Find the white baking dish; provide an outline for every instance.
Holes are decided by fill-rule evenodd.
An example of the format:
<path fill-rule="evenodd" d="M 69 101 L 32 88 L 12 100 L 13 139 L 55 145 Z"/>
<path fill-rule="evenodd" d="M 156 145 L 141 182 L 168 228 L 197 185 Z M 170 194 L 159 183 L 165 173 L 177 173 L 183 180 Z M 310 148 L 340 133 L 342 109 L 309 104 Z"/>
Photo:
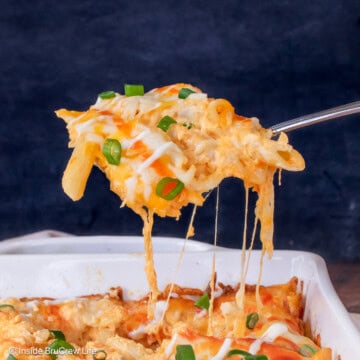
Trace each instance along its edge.
<path fill-rule="evenodd" d="M 6 240 L 0 242 L 0 254 L 84 254 L 125 253 L 143 253 L 144 247 L 142 237 L 134 236 L 75 236 L 50 230 L 17 238 Z M 155 237 L 153 243 L 154 252 L 160 253 L 167 252 L 179 252 L 183 245 L 184 239 L 177 238 Z M 193 240 L 187 242 L 186 251 L 206 251 L 212 249 L 212 245 Z M 45 236 L 50 233 L 52 236 Z"/>
<path fill-rule="evenodd" d="M 98 237 L 94 238 L 84 237 L 74 237 L 65 239 L 29 240 L 16 244 L 18 253 L 6 242 L 0 243 L 0 297 L 17 296 L 49 296 L 59 298 L 67 298 L 86 294 L 106 292 L 112 286 L 122 286 L 126 297 L 133 298 L 140 296 L 148 291 L 144 270 L 144 260 L 141 254 L 143 238 L 139 237 Z M 276 251 L 271 261 L 265 259 L 262 281 L 264 285 L 286 282 L 294 275 L 304 282 L 304 294 L 306 298 L 305 311 L 305 320 L 309 322 L 314 334 L 320 334 L 322 345 L 330 347 L 334 350 L 334 359 L 340 354 L 342 360 L 360 359 L 360 335 L 337 296 L 330 282 L 324 261 L 319 256 L 309 253 L 294 251 Z M 189 241 L 176 281 L 178 285 L 204 288 L 208 285 L 213 253 L 210 245 Z M 173 280 L 180 246 L 184 241 L 180 239 L 154 238 L 155 249 L 162 249 L 155 254 L 155 263 L 161 288 Z M 216 268 L 219 281 L 230 284 L 238 283 L 240 268 L 240 250 L 219 249 L 216 253 Z M 260 252 L 254 250 L 252 254 L 247 283 L 255 283 L 257 278 Z M 34 254 L 35 244 L 39 245 L 38 250 L 47 249 L 43 254 Z M 70 246 L 61 249 L 54 245 L 59 242 Z M 77 245 L 71 254 L 71 241 Z M 63 253 L 54 254 L 51 249 L 59 251 Z M 108 252 L 111 243 L 113 254 Z"/>

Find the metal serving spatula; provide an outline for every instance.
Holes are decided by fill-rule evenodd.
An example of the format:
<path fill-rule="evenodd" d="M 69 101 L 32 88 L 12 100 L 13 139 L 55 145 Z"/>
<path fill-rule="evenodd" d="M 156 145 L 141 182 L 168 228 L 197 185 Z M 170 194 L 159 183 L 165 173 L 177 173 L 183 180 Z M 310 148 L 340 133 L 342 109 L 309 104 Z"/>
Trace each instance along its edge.
<path fill-rule="evenodd" d="M 288 132 L 300 128 L 308 126 L 315 124 L 332 119 L 347 116 L 353 114 L 360 113 L 360 101 L 356 101 L 351 103 L 336 107 L 335 107 L 322 111 L 299 117 L 277 124 L 271 127 L 274 136 L 282 132 Z"/>

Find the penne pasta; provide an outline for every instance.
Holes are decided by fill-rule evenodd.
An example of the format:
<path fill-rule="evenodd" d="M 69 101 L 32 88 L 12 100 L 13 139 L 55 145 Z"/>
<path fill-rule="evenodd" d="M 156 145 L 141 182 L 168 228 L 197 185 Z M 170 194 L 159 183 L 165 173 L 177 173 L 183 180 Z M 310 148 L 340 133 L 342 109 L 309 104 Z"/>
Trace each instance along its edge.
<path fill-rule="evenodd" d="M 66 194 L 74 201 L 81 199 L 84 193 L 89 175 L 95 162 L 96 156 L 99 146 L 96 142 L 91 142 L 86 139 L 86 135 L 81 135 L 76 141 L 76 143 L 70 159 L 64 172 L 62 180 L 62 185 Z"/>

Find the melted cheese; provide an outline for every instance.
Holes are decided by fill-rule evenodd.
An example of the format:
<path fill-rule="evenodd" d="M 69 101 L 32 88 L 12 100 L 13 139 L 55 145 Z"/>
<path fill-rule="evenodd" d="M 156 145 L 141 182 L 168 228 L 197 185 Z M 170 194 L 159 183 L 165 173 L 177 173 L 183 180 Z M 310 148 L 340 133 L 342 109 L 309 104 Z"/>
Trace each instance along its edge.
<path fill-rule="evenodd" d="M 160 324 L 163 315 L 166 311 L 168 305 L 166 301 L 157 301 L 155 305 L 154 319 L 150 321 L 150 322 L 146 324 L 142 324 L 137 328 L 129 332 L 129 336 L 134 339 L 138 339 L 139 338 L 145 334 L 148 334 L 156 328 L 156 326 Z"/>
<path fill-rule="evenodd" d="M 222 360 L 224 359 L 231 348 L 231 345 L 233 340 L 229 338 L 226 338 L 221 346 L 221 347 L 218 352 L 215 356 L 210 359 L 212 360 Z"/>
<path fill-rule="evenodd" d="M 171 339 L 170 343 L 167 346 L 165 350 L 165 354 L 164 354 L 167 359 L 173 352 L 174 350 L 174 348 L 178 340 L 178 335 L 176 332 Z"/>
<path fill-rule="evenodd" d="M 282 323 L 275 323 L 270 326 L 262 336 L 254 341 L 251 345 L 249 349 L 249 352 L 253 354 L 257 354 L 263 342 L 272 343 L 278 337 L 288 332 L 288 327 Z"/>
<path fill-rule="evenodd" d="M 321 349 L 310 339 L 304 335 L 304 325 L 301 318 L 303 302 L 300 294 L 296 293 L 297 279 L 292 279 L 289 283 L 260 288 L 260 295 L 272 300 L 264 303 L 264 309 L 256 326 L 253 330 L 247 328 L 243 337 L 232 337 L 232 330 L 237 318 L 232 311 L 224 315 L 224 308 L 236 308 L 236 295 L 237 287 L 226 287 L 226 291 L 218 292 L 214 300 L 214 336 L 207 336 L 207 322 L 209 314 L 203 312 L 194 305 L 203 290 L 184 288 L 174 285 L 170 301 L 158 300 L 154 304 L 153 318 L 148 318 L 148 306 L 153 304 L 148 296 L 142 299 L 125 301 L 117 296 L 119 292 L 115 289 L 109 294 L 88 296 L 75 299 L 54 300 L 38 299 L 0 299 L 0 303 L 13 305 L 15 310 L 8 308 L 0 309 L 0 358 L 7 358 L 10 346 L 27 352 L 36 349 L 44 351 L 54 340 L 48 329 L 62 330 L 68 343 L 73 345 L 78 352 L 70 358 L 81 359 L 82 349 L 107 351 L 109 358 L 129 360 L 148 360 L 163 359 L 174 360 L 177 345 L 189 344 L 193 347 L 197 360 L 225 360 L 229 350 L 238 349 L 255 354 L 266 354 L 269 360 L 284 358 L 294 360 L 302 360 L 299 350 L 302 345 L 310 345 L 316 352 L 312 359 L 331 360 L 331 353 L 329 349 Z M 255 286 L 247 286 L 244 307 L 247 313 L 251 312 L 255 305 Z M 166 299 L 166 293 L 160 293 L 159 298 Z M 201 317 L 195 315 L 202 313 Z"/>
<path fill-rule="evenodd" d="M 150 166 L 154 161 L 158 159 L 163 155 L 167 152 L 166 151 L 173 147 L 173 143 L 171 142 L 167 142 L 163 144 L 153 152 L 153 154 L 142 163 L 138 168 L 136 172 L 139 173 L 143 172 L 146 168 Z"/>

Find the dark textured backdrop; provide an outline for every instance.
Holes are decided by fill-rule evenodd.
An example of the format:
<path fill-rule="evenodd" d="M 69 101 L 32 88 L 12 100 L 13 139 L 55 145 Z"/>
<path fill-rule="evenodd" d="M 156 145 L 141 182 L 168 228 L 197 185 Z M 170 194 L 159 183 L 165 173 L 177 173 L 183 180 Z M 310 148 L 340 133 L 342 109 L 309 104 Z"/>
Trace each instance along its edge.
<path fill-rule="evenodd" d="M 0 151 L 0 239 L 7 238 L 43 229 L 52 228 L 76 234 L 141 234 L 141 221 L 129 209 L 119 209 L 120 201 L 108 189 L 108 183 L 97 169 L 93 170 L 85 196 L 80 202 L 74 203 L 62 193 L 61 176 L 71 152 L 66 148 L 67 136 L 64 124 L 53 115 L 56 108 L 85 109 L 93 102 L 100 91 L 111 89 L 122 91 L 123 82 L 143 83 L 147 89 L 176 82 L 190 82 L 200 87 L 212 97 L 226 97 L 234 104 L 238 113 L 260 118 L 265 127 L 294 117 L 360 99 L 360 2 L 356 0 L 322 0 L 318 1 L 270 0 L 193 1 L 48 1 L 2 1 L 0 16 L 0 86 L 1 90 Z M 303 173 L 283 173 L 283 185 L 276 190 L 276 216 L 275 243 L 278 248 L 302 249 L 318 252 L 329 260 L 360 260 L 360 142 L 360 116 L 353 116 L 290 133 L 290 141 L 305 157 L 308 166 Z M 243 190 L 240 181 L 227 180 L 222 184 L 219 241 L 222 246 L 239 246 L 242 227 Z M 199 209 L 195 224 L 197 239 L 210 242 L 213 238 L 214 200 L 213 195 L 204 207 Z M 156 219 L 154 235 L 184 236 L 191 209 L 186 209 L 180 221 Z"/>

